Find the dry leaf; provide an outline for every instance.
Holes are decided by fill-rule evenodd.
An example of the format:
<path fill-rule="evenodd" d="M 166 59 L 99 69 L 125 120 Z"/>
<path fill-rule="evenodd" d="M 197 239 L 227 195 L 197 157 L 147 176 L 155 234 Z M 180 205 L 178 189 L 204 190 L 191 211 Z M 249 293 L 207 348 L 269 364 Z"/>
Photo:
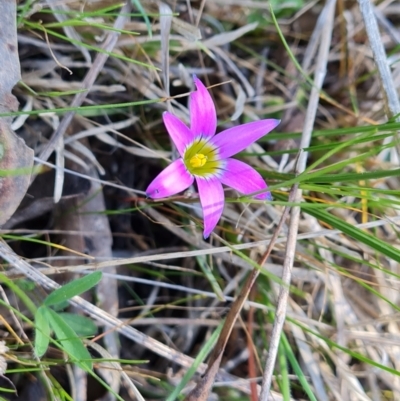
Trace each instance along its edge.
<path fill-rule="evenodd" d="M 24 141 L 15 135 L 11 128 L 11 117 L 0 117 L 0 208 L 1 212 L 0 217 L 0 225 L 5 223 L 13 214 L 23 198 L 26 192 L 30 182 L 30 176 L 33 164 L 33 151 L 25 145 Z M 2 60 L 2 67 L 0 70 L 0 113 L 4 113 L 18 110 L 18 102 L 11 92 L 13 88 L 20 79 L 20 68 L 18 55 L 16 17 L 16 2 L 10 1 L 2 1 L 0 4 L 0 60 Z"/>

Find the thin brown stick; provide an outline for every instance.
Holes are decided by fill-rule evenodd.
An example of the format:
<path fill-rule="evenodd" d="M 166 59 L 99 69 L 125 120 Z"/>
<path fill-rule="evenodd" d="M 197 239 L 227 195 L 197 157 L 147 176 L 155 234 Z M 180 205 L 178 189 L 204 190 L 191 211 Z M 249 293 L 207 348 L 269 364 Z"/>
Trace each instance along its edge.
<path fill-rule="evenodd" d="M 260 270 L 255 268 L 251 272 L 240 293 L 232 305 L 226 317 L 225 322 L 217 342 L 210 356 L 206 372 L 201 380 L 185 399 L 185 401 L 202 401 L 207 399 L 216 375 L 226 346 L 239 315 L 260 272 Z M 261 257 L 260 266 L 263 265 L 274 247 L 279 234 L 288 215 L 290 208 L 286 207 L 283 212 L 277 227 L 263 256 Z"/>
<path fill-rule="evenodd" d="M 226 318 L 227 322 L 232 322 L 232 324 L 225 324 L 215 347 L 210 357 L 209 364 L 210 367 L 218 357 L 219 353 L 224 350 L 236 320 L 232 318 L 238 315 L 248 297 L 249 294 L 260 272 L 258 269 L 253 269 L 250 274 L 240 294 L 233 304 Z M 262 266 L 270 254 L 274 246 L 278 236 L 288 215 L 290 208 L 286 207 L 284 210 L 273 236 L 259 264 Z"/>

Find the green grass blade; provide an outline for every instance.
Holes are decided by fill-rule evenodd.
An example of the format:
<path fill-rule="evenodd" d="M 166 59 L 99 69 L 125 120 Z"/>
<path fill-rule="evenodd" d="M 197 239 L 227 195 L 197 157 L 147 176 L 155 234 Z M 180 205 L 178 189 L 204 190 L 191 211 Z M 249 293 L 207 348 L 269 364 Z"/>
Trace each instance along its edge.
<path fill-rule="evenodd" d="M 295 373 L 298 378 L 301 385 L 303 389 L 308 395 L 310 401 L 317 401 L 315 396 L 310 385 L 301 368 L 295 355 L 285 334 L 281 335 L 281 343 L 283 346 L 287 357 Z"/>
<path fill-rule="evenodd" d="M 340 219 L 326 211 L 314 209 L 308 209 L 307 213 L 324 222 L 325 223 L 357 240 L 388 257 L 400 263 L 400 250 L 394 247 L 388 243 L 346 222 Z"/>
<path fill-rule="evenodd" d="M 204 361 L 207 356 L 211 351 L 216 343 L 216 342 L 223 327 L 224 319 L 216 329 L 198 353 L 192 365 L 187 371 L 183 377 L 181 381 L 176 387 L 173 392 L 169 395 L 166 401 L 172 401 L 176 400 L 179 395 L 192 377 L 195 373 L 199 365 Z"/>
<path fill-rule="evenodd" d="M 131 2 L 138 10 L 143 19 L 144 19 L 146 26 L 149 38 L 152 38 L 152 33 L 151 24 L 147 14 L 142 5 L 140 1 L 141 0 L 131 0 Z"/>
<path fill-rule="evenodd" d="M 162 98 L 159 99 L 145 100 L 132 102 L 109 104 L 95 105 L 87 106 L 73 107 L 69 107 L 49 109 L 43 109 L 27 111 L 10 112 L 4 113 L 0 113 L 0 117 L 4 117 L 26 115 L 39 115 L 45 113 L 49 113 L 50 110 L 53 113 L 59 113 L 63 114 L 70 111 L 74 111 L 78 114 L 84 114 L 89 111 L 94 111 L 99 112 L 95 115 L 102 113 L 107 109 L 114 109 L 132 107 L 139 106 L 161 102 L 166 100 Z"/>
<path fill-rule="evenodd" d="M 216 278 L 213 273 L 213 272 L 207 263 L 206 259 L 207 258 L 198 256 L 196 259 L 203 273 L 210 284 L 214 292 L 215 293 L 219 300 L 223 302 L 225 299 L 223 292 Z"/>
<path fill-rule="evenodd" d="M 282 394 L 284 401 L 290 401 L 290 395 L 291 393 L 290 388 L 291 388 L 290 384 L 288 368 L 286 353 L 281 340 L 279 345 L 278 352 L 278 359 L 280 376 L 279 379 L 279 383 Z"/>
<path fill-rule="evenodd" d="M 18 281 L 14 281 L 9 279 L 8 277 L 1 273 L 0 274 L 0 283 L 3 283 L 8 286 L 13 293 L 21 300 L 28 309 L 32 315 L 35 315 L 37 308 L 30 298 L 18 285 Z"/>

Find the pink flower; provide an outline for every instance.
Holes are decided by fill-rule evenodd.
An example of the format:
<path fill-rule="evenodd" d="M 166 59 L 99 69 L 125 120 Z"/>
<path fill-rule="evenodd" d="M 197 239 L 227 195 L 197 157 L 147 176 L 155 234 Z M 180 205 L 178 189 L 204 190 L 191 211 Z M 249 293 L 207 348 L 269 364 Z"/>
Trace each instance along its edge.
<path fill-rule="evenodd" d="M 272 200 L 271 193 L 267 191 L 268 187 L 261 175 L 250 166 L 230 157 L 245 149 L 254 142 L 271 131 L 279 124 L 280 120 L 268 119 L 247 123 L 226 130 L 216 135 L 217 120 L 215 107 L 209 92 L 200 80 L 194 75 L 194 80 L 197 90 L 190 94 L 190 130 L 184 123 L 171 113 L 164 112 L 163 121 L 181 157 L 173 162 L 158 175 L 147 188 L 146 195 L 153 199 L 165 198 L 185 190 L 196 181 L 203 213 L 204 223 L 204 239 L 209 236 L 217 224 L 222 214 L 224 206 L 224 193 L 222 183 L 246 195 L 263 190 L 267 190 L 253 198 L 263 200 Z"/>

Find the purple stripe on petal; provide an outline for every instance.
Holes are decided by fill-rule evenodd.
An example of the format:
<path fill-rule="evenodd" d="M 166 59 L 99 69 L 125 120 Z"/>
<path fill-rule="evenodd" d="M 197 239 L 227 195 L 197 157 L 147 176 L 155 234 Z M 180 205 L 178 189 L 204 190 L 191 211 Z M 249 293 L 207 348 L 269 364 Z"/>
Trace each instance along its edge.
<path fill-rule="evenodd" d="M 226 130 L 217 135 L 209 141 L 210 143 L 219 148 L 218 157 L 222 159 L 229 157 L 245 149 L 250 145 L 274 129 L 280 122 L 280 120 L 272 119 L 265 119 L 240 125 Z"/>
<path fill-rule="evenodd" d="M 224 192 L 221 184 L 217 178 L 210 178 L 206 179 L 202 178 L 196 178 L 201 205 L 202 205 L 204 222 L 204 233 L 203 231 L 204 238 L 208 238 L 209 236 L 216 226 L 222 214 L 224 206 Z"/>
<path fill-rule="evenodd" d="M 209 92 L 202 82 L 194 75 L 194 81 L 197 91 L 191 93 L 189 103 L 191 124 L 190 126 L 193 133 L 197 136 L 201 135 L 204 137 L 209 138 L 215 135 L 217 123 L 217 120 L 215 106 L 211 96 Z"/>
<path fill-rule="evenodd" d="M 178 193 L 186 189 L 194 182 L 194 178 L 187 170 L 182 160 L 183 159 L 177 159 L 167 167 L 151 182 L 146 191 L 146 195 L 151 198 L 154 199 L 164 198 Z"/>
<path fill-rule="evenodd" d="M 224 184 L 246 195 L 263 190 L 268 188 L 268 187 L 261 175 L 254 169 L 245 163 L 235 159 L 229 158 L 225 160 L 226 165 L 222 175 L 220 177 L 220 181 Z M 266 192 L 255 196 L 256 199 L 265 200 L 272 200 L 271 192 L 267 191 Z"/>
<path fill-rule="evenodd" d="M 178 118 L 174 115 L 168 112 L 163 112 L 163 120 L 167 130 L 177 149 L 180 155 L 183 156 L 185 151 L 186 147 L 192 143 L 195 138 L 195 136 L 191 130 Z"/>

